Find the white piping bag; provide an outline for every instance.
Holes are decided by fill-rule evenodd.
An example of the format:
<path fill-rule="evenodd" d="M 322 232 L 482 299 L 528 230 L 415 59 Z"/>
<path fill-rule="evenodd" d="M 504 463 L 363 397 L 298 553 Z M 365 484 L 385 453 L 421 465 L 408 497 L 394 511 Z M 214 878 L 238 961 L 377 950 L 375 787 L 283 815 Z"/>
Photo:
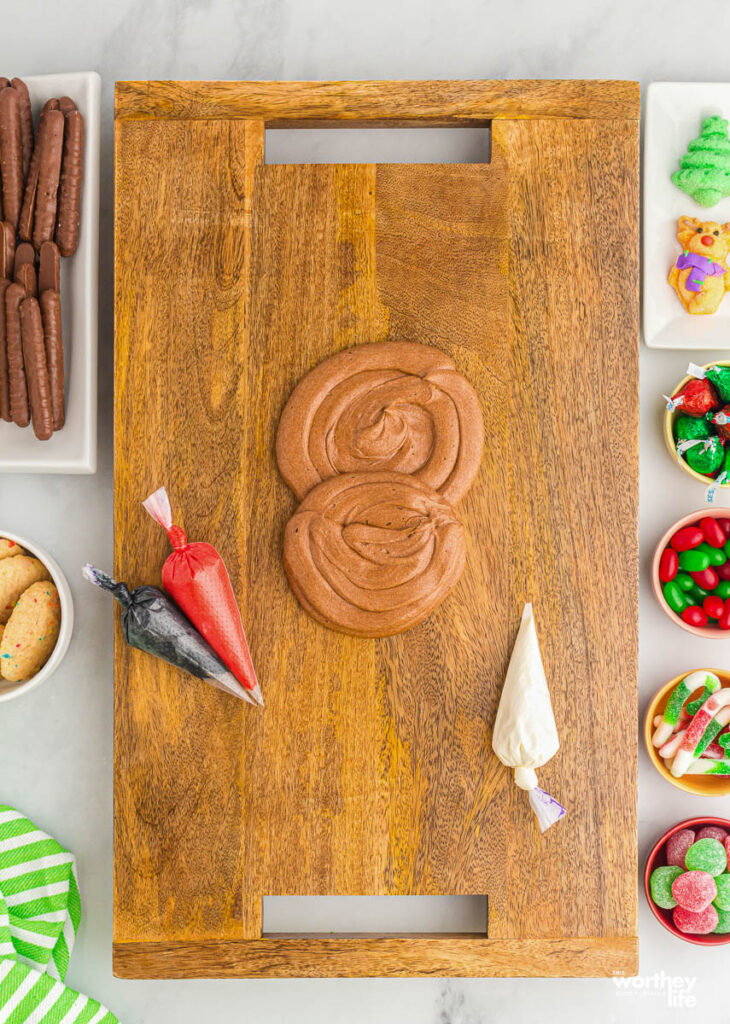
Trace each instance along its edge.
<path fill-rule="evenodd" d="M 559 749 L 559 740 L 550 696 L 539 647 L 532 606 L 529 602 L 524 608 L 521 622 L 508 668 L 495 721 L 492 742 L 493 750 L 503 764 L 514 769 L 514 781 L 517 786 L 527 791 L 530 804 L 537 818 L 540 831 L 544 832 L 566 814 L 565 807 L 539 787 L 535 769 L 545 765 Z"/>

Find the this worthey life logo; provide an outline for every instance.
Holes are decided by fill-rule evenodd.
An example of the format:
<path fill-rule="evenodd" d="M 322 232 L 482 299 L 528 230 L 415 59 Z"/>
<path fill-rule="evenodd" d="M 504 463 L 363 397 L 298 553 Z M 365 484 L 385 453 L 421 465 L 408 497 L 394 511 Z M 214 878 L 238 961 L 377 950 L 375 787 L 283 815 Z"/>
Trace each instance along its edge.
<path fill-rule="evenodd" d="M 651 996 L 659 996 L 665 998 L 668 1008 L 692 1008 L 696 1006 L 696 997 L 693 991 L 698 978 L 676 975 L 670 975 L 663 971 L 651 975 L 631 977 L 614 977 L 613 982 L 619 994 Z"/>

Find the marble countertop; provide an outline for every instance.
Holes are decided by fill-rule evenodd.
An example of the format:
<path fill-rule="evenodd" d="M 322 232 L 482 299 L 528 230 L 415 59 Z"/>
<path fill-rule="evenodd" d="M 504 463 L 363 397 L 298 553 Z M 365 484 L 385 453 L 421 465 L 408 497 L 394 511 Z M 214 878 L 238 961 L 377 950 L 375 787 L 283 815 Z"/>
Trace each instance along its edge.
<path fill-rule="evenodd" d="M 87 560 L 103 566 L 111 563 L 112 467 L 112 104 L 114 80 L 128 78 L 356 79 L 361 78 L 625 78 L 641 80 L 712 80 L 721 75 L 730 17 L 728 0 L 703 0 L 699 35 L 687 0 L 598 0 L 590 5 L 583 0 L 450 0 L 153 0 L 70 0 L 65 4 L 28 0 L 15 6 L 0 40 L 0 70 L 9 75 L 97 69 L 103 79 L 100 300 L 99 471 L 92 477 L 10 476 L 0 479 L 0 527 L 31 536 L 52 552 L 70 576 L 79 620 L 67 659 L 52 683 L 0 709 L 0 799 L 18 807 L 77 854 L 86 914 L 67 980 L 103 1001 L 127 1024 L 191 1024 L 195 1021 L 317 1024 L 345 1019 L 351 1024 L 472 1024 L 560 1019 L 565 1022 L 730 1021 L 726 982 L 728 946 L 709 949 L 680 943 L 657 926 L 640 896 L 641 975 L 635 980 L 311 980 L 132 982 L 111 977 L 112 897 L 112 656 L 110 607 L 82 582 L 76 568 Z M 702 489 L 672 464 L 662 444 L 659 397 L 682 376 L 689 354 L 642 349 L 640 678 L 641 708 L 660 684 L 681 671 L 707 664 L 730 668 L 730 647 L 689 637 L 667 623 L 646 585 L 653 543 L 671 520 L 703 503 Z M 641 750 L 639 792 L 640 862 L 665 826 L 701 811 L 728 816 L 729 800 L 698 800 L 674 790 L 658 777 Z M 718 354 L 692 353 L 694 362 L 707 362 Z"/>

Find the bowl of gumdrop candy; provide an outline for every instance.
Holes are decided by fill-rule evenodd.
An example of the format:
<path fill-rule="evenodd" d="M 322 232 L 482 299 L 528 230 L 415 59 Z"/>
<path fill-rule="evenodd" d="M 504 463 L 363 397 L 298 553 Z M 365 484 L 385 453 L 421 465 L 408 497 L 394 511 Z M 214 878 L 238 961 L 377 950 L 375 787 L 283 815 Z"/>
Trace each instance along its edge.
<path fill-rule="evenodd" d="M 688 474 L 704 484 L 711 484 L 723 472 L 730 472 L 730 361 L 717 360 L 702 367 L 705 377 L 685 376 L 671 393 L 672 402 L 668 404 L 664 416 L 664 436 L 666 445 L 675 462 Z M 730 476 L 726 485 L 730 486 Z"/>
<path fill-rule="evenodd" d="M 683 673 L 665 684 L 654 696 L 647 707 L 644 723 L 644 743 L 651 762 L 660 775 L 679 790 L 696 795 L 715 797 L 730 796 L 730 774 L 726 773 L 730 750 L 727 739 L 730 734 L 730 702 L 724 694 L 730 694 L 730 671 L 715 668 L 695 670 Z M 688 748 L 692 756 L 680 752 L 684 739 L 693 742 L 693 735 L 688 730 L 707 697 L 717 692 L 716 688 L 723 690 L 721 701 L 714 701 L 712 713 L 707 708 L 704 717 L 696 720 L 695 732 L 701 732 L 699 757 L 695 757 L 697 749 Z M 678 754 L 683 762 L 677 763 Z"/>
<path fill-rule="evenodd" d="M 685 820 L 675 825 L 661 836 L 652 849 L 647 859 L 644 874 L 644 888 L 649 907 L 657 920 L 671 933 L 684 941 L 700 945 L 720 945 L 730 942 L 730 874 L 727 869 L 730 852 L 730 820 L 714 817 L 702 817 Z"/>
<path fill-rule="evenodd" d="M 676 521 L 663 535 L 656 548 L 652 565 L 652 584 L 658 602 L 669 618 L 689 633 L 706 638 L 730 638 L 730 508 L 718 508 L 693 512 Z"/>

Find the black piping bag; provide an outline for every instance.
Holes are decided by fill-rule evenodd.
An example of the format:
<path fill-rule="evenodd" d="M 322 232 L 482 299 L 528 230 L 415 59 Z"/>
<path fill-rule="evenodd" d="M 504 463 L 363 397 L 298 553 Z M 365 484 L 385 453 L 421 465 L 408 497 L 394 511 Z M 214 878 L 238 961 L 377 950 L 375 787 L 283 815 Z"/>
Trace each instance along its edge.
<path fill-rule="evenodd" d="M 125 583 L 119 583 L 105 573 L 88 564 L 81 570 L 87 581 L 110 592 L 123 607 L 122 622 L 126 641 L 129 645 L 152 655 L 230 694 L 254 704 L 247 692 L 213 649 L 172 600 L 159 588 L 147 585 L 140 586 L 131 591 Z"/>

